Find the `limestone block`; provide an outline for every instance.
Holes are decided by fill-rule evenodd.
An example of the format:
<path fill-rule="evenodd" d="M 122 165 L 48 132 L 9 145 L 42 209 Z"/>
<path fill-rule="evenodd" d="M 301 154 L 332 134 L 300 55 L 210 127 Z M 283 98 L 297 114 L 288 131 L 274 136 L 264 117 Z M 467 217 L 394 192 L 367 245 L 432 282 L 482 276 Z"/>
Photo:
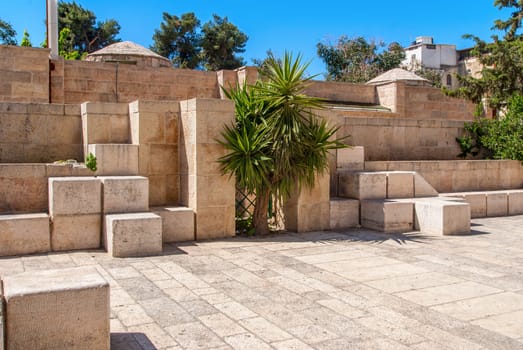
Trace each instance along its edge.
<path fill-rule="evenodd" d="M 105 176 L 115 175 L 124 176 L 136 175 L 139 173 L 138 162 L 138 145 L 122 144 L 88 144 L 88 152 L 92 153 L 96 156 L 97 162 L 97 168 L 96 175 Z"/>
<path fill-rule="evenodd" d="M 6 349 L 10 350 L 23 349 L 110 349 L 110 325 L 109 284 L 94 267 L 81 267 L 77 268 L 54 270 L 25 272 L 20 274 L 3 277 L 5 305 Z"/>
<path fill-rule="evenodd" d="M 487 211 L 486 192 L 463 192 L 461 193 L 451 193 L 441 194 L 441 196 L 446 197 L 456 197 L 461 198 L 470 205 L 471 213 L 471 218 L 479 218 L 487 216 Z"/>
<path fill-rule="evenodd" d="M 338 168 L 356 171 L 364 171 L 364 160 L 365 162 L 364 153 L 364 146 L 354 146 L 349 148 L 337 149 L 336 152 L 337 158 L 336 163 Z"/>
<path fill-rule="evenodd" d="M 360 199 L 382 199 L 386 198 L 387 184 L 386 172 L 343 172 L 339 173 L 338 184 L 339 196 L 342 197 Z"/>
<path fill-rule="evenodd" d="M 438 192 L 426 181 L 424 177 L 417 173 L 415 173 L 414 178 L 414 197 L 429 197 L 438 196 Z"/>
<path fill-rule="evenodd" d="M 47 214 L 42 213 L 40 214 L 28 214 L 6 215 L 0 215 L 0 256 L 19 255 L 47 252 L 51 249 L 50 243 L 49 218 Z"/>
<path fill-rule="evenodd" d="M 381 231 L 386 233 L 403 232 L 413 231 L 413 203 L 405 201 L 379 200 L 361 200 L 361 226 L 371 229 Z"/>
<path fill-rule="evenodd" d="M 422 233 L 440 235 L 444 235 L 465 234 L 470 232 L 470 204 L 451 200 L 435 199 L 423 199 L 415 201 L 415 228 L 420 230 Z"/>
<path fill-rule="evenodd" d="M 387 173 L 387 198 L 391 199 L 400 198 L 414 198 L 414 172 L 393 171 Z"/>
<path fill-rule="evenodd" d="M 103 185 L 102 193 L 103 191 L 103 213 L 120 213 L 141 212 L 148 211 L 149 196 L 148 181 L 147 177 L 135 176 L 108 176 L 106 177 L 100 177 Z"/>
<path fill-rule="evenodd" d="M 359 227 L 359 201 L 354 199 L 338 198 L 332 198 L 330 201 L 330 229 L 333 230 L 355 227 Z"/>
<path fill-rule="evenodd" d="M 508 192 L 486 192 L 486 211 L 487 217 L 491 217 L 508 216 Z"/>
<path fill-rule="evenodd" d="M 202 240 L 227 237 L 231 237 L 235 235 L 235 208 L 233 204 L 232 206 L 198 207 L 196 212 L 195 227 L 195 235 L 197 240 Z"/>
<path fill-rule="evenodd" d="M 523 214 L 523 190 L 513 190 L 511 191 L 507 191 L 508 195 L 508 215 L 519 215 Z"/>
<path fill-rule="evenodd" d="M 129 110 L 128 104 L 122 103 L 95 102 L 86 102 L 81 104 L 81 115 L 88 114 L 100 114 L 104 115 L 111 114 L 128 114 Z"/>
<path fill-rule="evenodd" d="M 102 217 L 100 213 L 96 214 L 76 215 L 57 215 L 52 218 L 51 243 L 51 247 L 53 251 L 59 251 L 85 249 L 96 249 L 100 248 Z"/>
<path fill-rule="evenodd" d="M 132 257 L 154 255 L 158 255 L 162 253 L 162 218 L 154 213 L 128 213 L 126 214 L 111 214 L 105 216 L 105 234 L 106 248 L 109 254 L 114 257 Z"/>
<path fill-rule="evenodd" d="M 100 178 L 90 177 L 52 177 L 48 179 L 49 197 L 49 211 L 51 216 L 60 215 L 93 214 L 101 213 L 102 209 L 102 187 Z"/>
<path fill-rule="evenodd" d="M 194 222 L 194 213 L 191 208 L 183 207 L 154 207 L 150 210 L 161 217 L 163 230 L 162 239 L 164 243 L 175 242 L 191 241 L 195 239 Z"/>

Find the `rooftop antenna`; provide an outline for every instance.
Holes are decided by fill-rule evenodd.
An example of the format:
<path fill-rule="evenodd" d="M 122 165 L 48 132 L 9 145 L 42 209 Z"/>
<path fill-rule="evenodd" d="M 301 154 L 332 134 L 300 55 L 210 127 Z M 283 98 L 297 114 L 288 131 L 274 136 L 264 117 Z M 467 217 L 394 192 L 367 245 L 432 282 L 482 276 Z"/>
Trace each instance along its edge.
<path fill-rule="evenodd" d="M 58 51 L 58 9 L 57 0 L 47 0 L 47 45 L 51 50 L 50 55 L 53 60 L 59 56 Z"/>

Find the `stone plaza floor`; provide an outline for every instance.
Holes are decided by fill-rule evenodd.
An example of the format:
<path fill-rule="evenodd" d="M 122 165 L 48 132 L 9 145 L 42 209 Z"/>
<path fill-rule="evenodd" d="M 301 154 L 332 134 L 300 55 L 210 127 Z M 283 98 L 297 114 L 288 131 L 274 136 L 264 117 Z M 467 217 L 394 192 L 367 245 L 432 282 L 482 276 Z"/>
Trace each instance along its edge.
<path fill-rule="evenodd" d="M 471 235 L 436 237 L 416 233 L 391 235 L 365 230 L 276 235 L 262 238 L 239 238 L 164 246 L 164 255 L 155 257 L 116 259 L 101 251 L 54 253 L 32 256 L 0 259 L 0 274 L 5 275 L 29 270 L 94 265 L 111 284 L 111 349 L 342 349 L 523 349 L 523 216 L 474 219 Z"/>

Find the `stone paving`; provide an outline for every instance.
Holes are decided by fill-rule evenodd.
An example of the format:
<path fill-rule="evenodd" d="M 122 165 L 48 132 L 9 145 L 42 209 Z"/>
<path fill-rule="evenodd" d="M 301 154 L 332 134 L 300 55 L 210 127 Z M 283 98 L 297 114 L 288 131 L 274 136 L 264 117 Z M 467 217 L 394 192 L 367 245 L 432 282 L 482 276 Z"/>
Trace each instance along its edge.
<path fill-rule="evenodd" d="M 389 235 L 363 230 L 278 235 L 261 238 L 241 238 L 164 246 L 164 256 L 143 258 L 114 259 L 101 251 L 56 253 L 34 256 L 0 259 L 0 275 L 30 270 L 95 265 L 111 284 L 111 349 L 122 349 L 381 349 L 523 349 L 523 216 L 474 219 L 471 235 L 436 237 L 417 233 Z"/>

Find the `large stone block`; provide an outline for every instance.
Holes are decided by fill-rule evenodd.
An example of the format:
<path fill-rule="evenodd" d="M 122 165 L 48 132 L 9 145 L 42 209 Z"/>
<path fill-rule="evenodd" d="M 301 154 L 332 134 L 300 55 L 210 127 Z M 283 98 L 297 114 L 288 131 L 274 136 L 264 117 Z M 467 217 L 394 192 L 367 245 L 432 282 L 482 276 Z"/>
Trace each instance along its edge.
<path fill-rule="evenodd" d="M 109 284 L 94 267 L 82 267 L 69 269 L 24 272 L 16 275 L 4 276 L 3 281 L 5 306 L 6 349 L 10 350 L 21 349 L 110 349 L 110 325 Z"/>
<path fill-rule="evenodd" d="M 339 196 L 342 197 L 360 199 L 382 199 L 386 198 L 387 186 L 387 178 L 385 172 L 343 172 L 338 174 L 338 186 Z"/>
<path fill-rule="evenodd" d="M 148 211 L 149 207 L 149 197 L 148 180 L 146 177 L 136 176 L 110 176 L 106 177 L 100 177 L 103 184 L 103 212 L 107 214 L 112 213 L 119 213 L 142 212 Z"/>
<path fill-rule="evenodd" d="M 414 196 L 418 198 L 419 197 L 431 197 L 438 196 L 438 192 L 435 190 L 433 186 L 426 181 L 424 177 L 417 173 L 415 173 L 414 178 Z"/>
<path fill-rule="evenodd" d="M 470 205 L 464 202 L 460 202 L 453 199 L 448 200 L 436 198 L 432 199 L 421 199 L 415 201 L 415 228 L 420 230 L 422 233 L 440 235 L 449 235 L 470 233 Z"/>
<path fill-rule="evenodd" d="M 364 155 L 364 147 L 360 146 L 353 146 L 349 148 L 345 148 L 336 150 L 336 167 L 341 169 L 345 169 L 355 171 L 364 171 L 364 164 L 365 160 Z"/>
<path fill-rule="evenodd" d="M 387 173 L 387 198 L 391 199 L 404 198 L 414 198 L 414 172 L 393 171 Z"/>
<path fill-rule="evenodd" d="M 21 255 L 48 252 L 51 248 L 50 244 L 49 219 L 48 214 L 28 214 L 6 215 L 0 215 L 0 256 Z"/>
<path fill-rule="evenodd" d="M 479 218 L 487 216 L 487 209 L 486 192 L 460 192 L 458 193 L 451 193 L 441 194 L 441 196 L 446 197 L 456 197 L 461 198 L 470 205 L 471 214 L 471 218 Z"/>
<path fill-rule="evenodd" d="M 196 212 L 195 227 L 195 235 L 197 240 L 202 240 L 227 237 L 231 237 L 235 235 L 235 206 L 217 206 L 215 207 L 198 207 Z"/>
<path fill-rule="evenodd" d="M 519 215 L 523 214 L 523 190 L 510 190 L 512 191 L 507 191 L 508 195 L 508 215 Z"/>
<path fill-rule="evenodd" d="M 330 229 L 333 230 L 357 227 L 359 226 L 359 201 L 354 199 L 338 198 L 332 198 L 330 201 Z"/>
<path fill-rule="evenodd" d="M 98 249 L 101 245 L 101 237 L 102 217 L 99 212 L 98 214 L 74 215 L 57 215 L 52 218 L 51 243 L 51 247 L 53 251 L 59 251 L 85 249 Z"/>
<path fill-rule="evenodd" d="M 361 200 L 361 226 L 371 229 L 381 231 L 386 233 L 403 232 L 413 231 L 413 202 L 386 200 Z"/>
<path fill-rule="evenodd" d="M 97 168 L 96 175 L 105 176 L 117 175 L 120 176 L 130 176 L 139 174 L 138 151 L 138 145 L 122 144 L 88 144 L 88 152 L 96 156 L 97 162 Z"/>
<path fill-rule="evenodd" d="M 191 241 L 195 239 L 194 220 L 195 222 L 194 212 L 191 208 L 183 207 L 154 207 L 150 210 L 162 218 L 162 227 L 163 232 L 162 237 L 163 242 L 167 243 L 172 242 L 176 242 Z"/>
<path fill-rule="evenodd" d="M 56 177 L 48 179 L 49 195 L 49 211 L 51 216 L 60 215 L 94 214 L 101 213 L 102 209 L 102 187 L 100 178 L 90 177 Z"/>
<path fill-rule="evenodd" d="M 154 213 L 129 213 L 127 214 L 111 214 L 105 216 L 105 234 L 106 248 L 109 254 L 114 257 L 132 257 L 154 255 L 158 255 L 162 253 L 162 218 Z"/>
<path fill-rule="evenodd" d="M 488 217 L 493 217 L 508 216 L 508 192 L 497 192 L 486 192 L 486 211 Z"/>

